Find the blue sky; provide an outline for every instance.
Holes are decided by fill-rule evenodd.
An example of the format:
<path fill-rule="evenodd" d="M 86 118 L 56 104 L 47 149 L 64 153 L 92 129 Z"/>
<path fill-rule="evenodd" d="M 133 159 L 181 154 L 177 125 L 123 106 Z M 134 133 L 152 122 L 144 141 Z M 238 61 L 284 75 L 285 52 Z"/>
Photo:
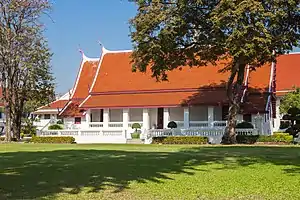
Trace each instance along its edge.
<path fill-rule="evenodd" d="M 100 47 L 97 41 L 100 40 L 108 50 L 132 49 L 131 41 L 129 35 L 129 27 L 128 20 L 134 16 L 136 12 L 136 8 L 134 4 L 130 3 L 126 0 L 55 0 L 53 3 L 53 9 L 50 15 L 52 19 L 48 18 L 43 18 L 46 28 L 45 35 L 49 42 L 49 45 L 53 53 L 52 62 L 52 66 L 57 85 L 56 91 L 60 93 L 66 92 L 73 86 L 81 60 L 81 56 L 78 50 L 80 47 L 88 57 L 100 57 Z"/>

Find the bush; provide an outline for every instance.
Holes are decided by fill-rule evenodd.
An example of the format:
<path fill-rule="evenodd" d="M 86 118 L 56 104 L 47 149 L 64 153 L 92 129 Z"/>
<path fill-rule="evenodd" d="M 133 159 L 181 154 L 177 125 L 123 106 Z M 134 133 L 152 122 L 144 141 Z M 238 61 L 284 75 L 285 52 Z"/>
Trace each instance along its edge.
<path fill-rule="evenodd" d="M 176 122 L 172 121 L 170 121 L 167 126 L 167 127 L 172 129 L 177 128 L 177 126 Z"/>
<path fill-rule="evenodd" d="M 4 141 L 5 139 L 5 137 L 0 137 L 0 141 Z"/>
<path fill-rule="evenodd" d="M 132 126 L 132 128 L 136 130 L 141 128 L 141 125 L 138 123 L 133 123 Z"/>
<path fill-rule="evenodd" d="M 33 138 L 32 136 L 31 142 L 36 143 L 66 143 L 71 144 L 75 142 L 75 138 L 71 137 L 66 137 L 68 136 L 64 137 L 40 137 L 34 136 Z"/>
<path fill-rule="evenodd" d="M 58 120 L 57 123 L 57 124 L 62 125 L 64 124 L 62 120 Z"/>
<path fill-rule="evenodd" d="M 131 134 L 132 139 L 140 139 L 140 133 L 136 132 L 135 132 Z"/>
<path fill-rule="evenodd" d="M 21 129 L 21 138 L 23 138 L 25 136 L 32 136 L 36 135 L 36 128 L 33 124 L 33 120 L 29 119 L 25 119 L 24 122 L 24 124 Z"/>
<path fill-rule="evenodd" d="M 195 136 L 171 136 L 169 137 L 153 137 L 152 139 L 152 143 L 155 144 L 190 144 L 206 144 L 208 143 L 208 139 L 207 137 Z"/>
<path fill-rule="evenodd" d="M 254 126 L 249 122 L 243 121 L 245 122 L 238 123 L 236 126 L 236 128 L 245 129 L 250 128 L 254 128 Z"/>
<path fill-rule="evenodd" d="M 54 125 L 50 125 L 48 128 L 48 130 L 62 130 L 63 128 L 61 125 L 57 124 L 52 124 Z"/>
<path fill-rule="evenodd" d="M 292 136 L 287 133 L 276 133 L 273 135 L 268 136 L 262 135 L 237 135 L 236 137 L 237 143 L 242 144 L 253 144 L 258 142 L 263 143 L 284 143 L 288 144 L 293 143 L 293 136 Z"/>

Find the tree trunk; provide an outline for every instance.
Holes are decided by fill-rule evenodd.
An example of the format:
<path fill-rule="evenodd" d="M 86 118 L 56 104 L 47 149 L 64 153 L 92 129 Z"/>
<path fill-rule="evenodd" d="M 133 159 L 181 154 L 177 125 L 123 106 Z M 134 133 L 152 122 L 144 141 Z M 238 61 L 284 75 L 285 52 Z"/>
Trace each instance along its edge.
<path fill-rule="evenodd" d="M 246 65 L 244 64 L 240 64 L 239 62 L 235 62 L 234 66 L 232 67 L 231 74 L 228 80 L 227 87 L 227 95 L 229 102 L 229 109 L 228 114 L 227 125 L 225 129 L 224 135 L 222 139 L 222 144 L 235 144 L 236 142 L 236 135 L 235 128 L 237 119 L 237 115 L 239 111 L 240 107 L 241 94 L 242 90 L 242 86 L 244 79 L 244 74 Z M 233 85 L 234 80 L 236 76 L 237 76 L 235 85 L 234 83 Z"/>
<path fill-rule="evenodd" d="M 6 119 L 5 128 L 5 141 L 7 142 L 11 142 L 12 138 L 11 137 L 11 115 L 9 106 L 8 106 L 6 102 L 5 105 L 6 103 L 5 108 L 5 115 Z"/>

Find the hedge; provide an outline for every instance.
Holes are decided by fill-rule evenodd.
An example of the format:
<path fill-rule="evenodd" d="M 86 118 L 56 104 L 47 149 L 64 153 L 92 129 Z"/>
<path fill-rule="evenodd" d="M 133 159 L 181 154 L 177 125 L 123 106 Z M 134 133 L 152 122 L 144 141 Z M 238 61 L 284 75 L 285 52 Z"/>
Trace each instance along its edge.
<path fill-rule="evenodd" d="M 48 130 L 62 130 L 63 128 L 61 125 L 57 124 L 52 124 L 54 125 L 50 125 L 48 128 Z"/>
<path fill-rule="evenodd" d="M 70 144 L 75 142 L 75 138 L 71 137 L 67 137 L 68 136 L 64 137 L 32 137 L 31 142 L 36 143 L 68 143 Z"/>
<path fill-rule="evenodd" d="M 153 137 L 152 140 L 152 144 L 206 144 L 208 143 L 208 139 L 207 137 L 195 136 L 171 136 L 169 137 Z"/>
<path fill-rule="evenodd" d="M 264 135 L 237 135 L 236 137 L 237 143 L 242 144 L 253 144 L 258 142 L 259 143 L 283 143 L 288 144 L 293 143 L 293 136 L 288 134 L 289 133 L 276 133 L 273 135 L 266 136 Z"/>

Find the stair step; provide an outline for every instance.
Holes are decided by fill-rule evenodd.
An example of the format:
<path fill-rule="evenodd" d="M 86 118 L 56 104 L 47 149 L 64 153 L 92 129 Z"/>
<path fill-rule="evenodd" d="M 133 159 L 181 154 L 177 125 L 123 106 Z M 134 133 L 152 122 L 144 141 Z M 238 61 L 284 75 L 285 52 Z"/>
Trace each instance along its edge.
<path fill-rule="evenodd" d="M 142 140 L 138 139 L 128 139 L 126 143 L 129 144 L 143 144 L 144 142 Z"/>

